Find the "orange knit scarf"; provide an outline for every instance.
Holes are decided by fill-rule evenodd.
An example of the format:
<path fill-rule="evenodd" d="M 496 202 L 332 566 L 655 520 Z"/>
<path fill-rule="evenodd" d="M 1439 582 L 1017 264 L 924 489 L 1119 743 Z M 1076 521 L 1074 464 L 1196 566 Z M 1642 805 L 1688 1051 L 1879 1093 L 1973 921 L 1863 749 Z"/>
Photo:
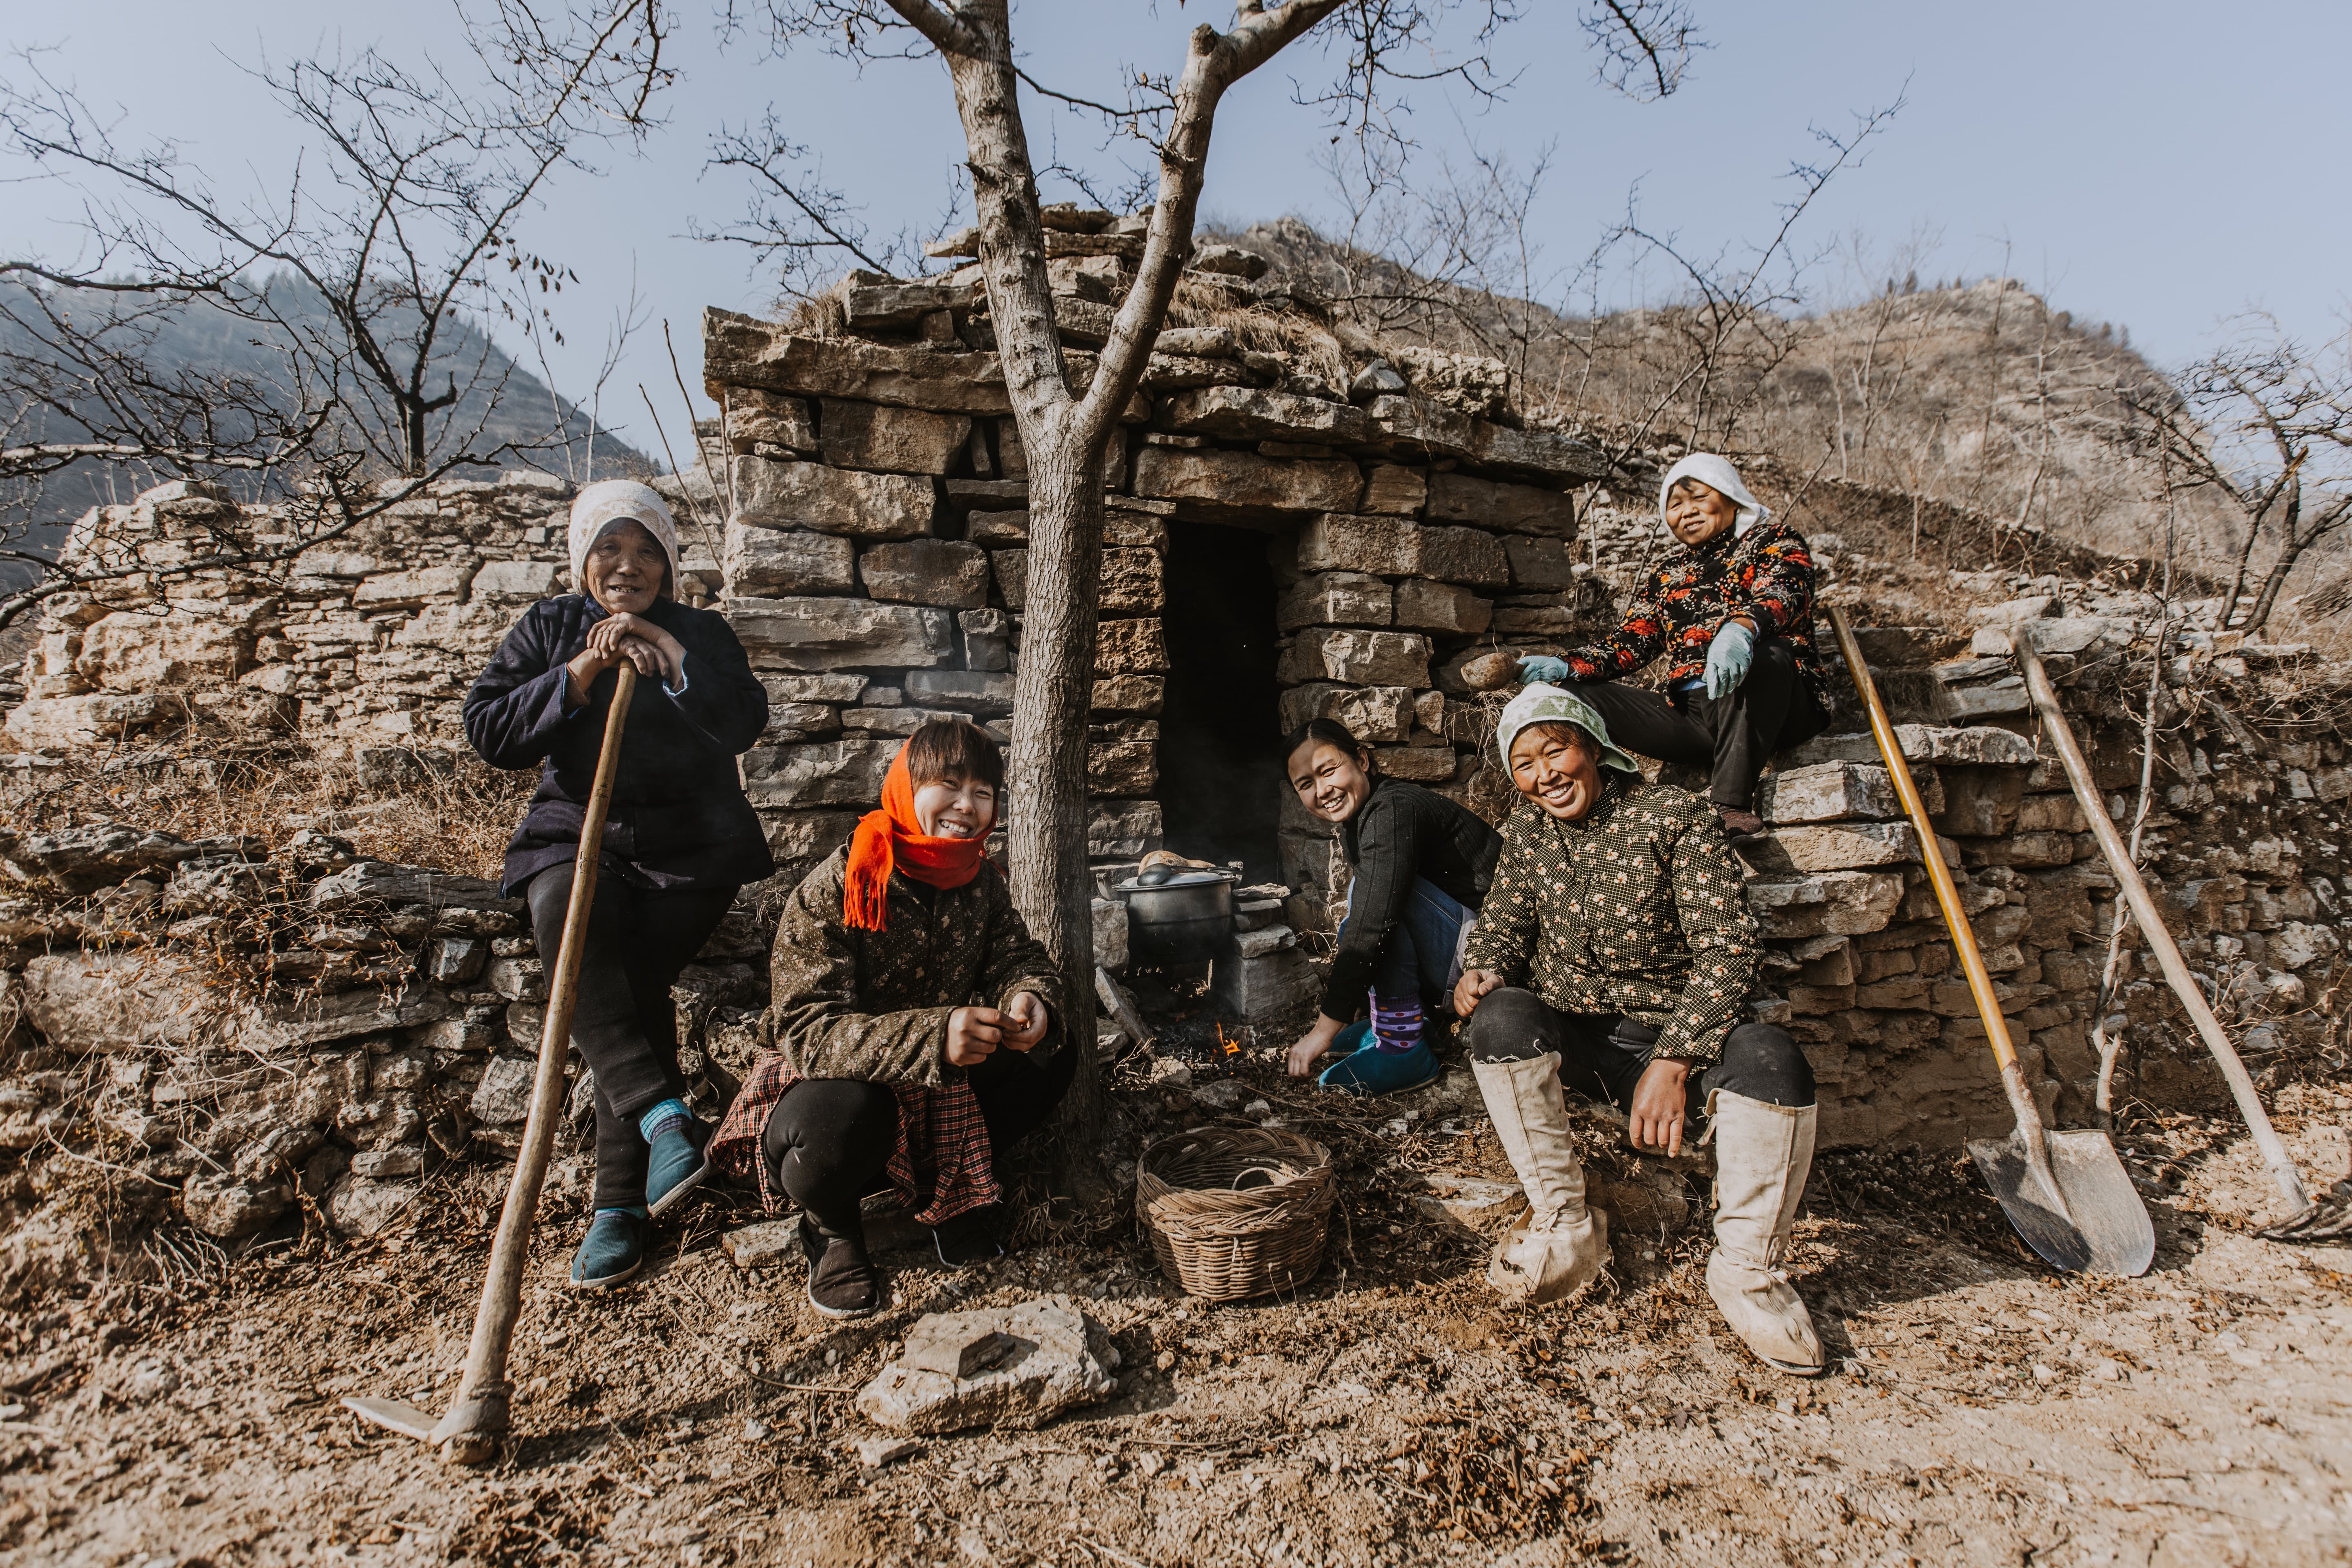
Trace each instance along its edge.
<path fill-rule="evenodd" d="M 885 928 L 887 884 L 894 868 L 929 885 L 943 889 L 961 887 L 977 876 L 984 859 L 986 839 L 996 820 L 971 838 L 935 837 L 922 834 L 914 809 L 914 787 L 908 769 L 906 746 L 902 744 L 886 776 L 879 808 L 861 817 L 851 841 L 845 878 L 845 922 L 851 928 L 880 931 Z"/>

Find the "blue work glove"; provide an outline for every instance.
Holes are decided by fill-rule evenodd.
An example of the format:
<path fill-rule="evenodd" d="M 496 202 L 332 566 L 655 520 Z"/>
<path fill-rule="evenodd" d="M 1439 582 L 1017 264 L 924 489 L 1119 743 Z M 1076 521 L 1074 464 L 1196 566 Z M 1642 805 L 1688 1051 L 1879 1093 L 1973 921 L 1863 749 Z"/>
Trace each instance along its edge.
<path fill-rule="evenodd" d="M 1570 668 L 1563 659 L 1547 656 L 1527 656 L 1518 661 L 1523 684 L 1543 683 L 1559 684 L 1569 682 L 1571 677 Z"/>
<path fill-rule="evenodd" d="M 1704 672 L 1705 689 L 1711 700 L 1721 700 L 1738 688 L 1747 674 L 1753 658 L 1754 631 L 1739 622 L 1727 622 L 1715 636 L 1708 651 Z"/>

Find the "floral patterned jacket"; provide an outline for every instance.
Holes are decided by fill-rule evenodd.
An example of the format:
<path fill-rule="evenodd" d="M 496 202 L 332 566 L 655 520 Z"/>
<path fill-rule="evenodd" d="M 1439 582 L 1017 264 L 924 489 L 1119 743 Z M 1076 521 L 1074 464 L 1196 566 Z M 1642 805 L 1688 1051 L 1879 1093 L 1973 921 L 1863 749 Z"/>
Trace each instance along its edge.
<path fill-rule="evenodd" d="M 1685 791 L 1605 773 L 1602 796 L 1586 818 L 1566 823 L 1521 800 L 1505 822 L 1503 856 L 1465 955 L 1465 968 L 1495 972 L 1508 985 L 1526 985 L 1557 1011 L 1591 1015 L 1622 1014 L 1661 1031 L 1649 1055 L 1706 1064 L 1718 1058 L 1730 1030 L 1749 1017 L 1746 1004 L 1762 960 L 1757 925 L 1746 901 L 1743 874 L 1712 808 Z"/>
<path fill-rule="evenodd" d="M 1815 571 L 1804 537 L 1779 521 L 1766 520 L 1737 537 L 1728 530 L 1696 547 L 1678 547 L 1647 580 L 1615 633 L 1563 655 L 1575 682 L 1587 683 L 1622 679 L 1664 655 L 1675 660 L 1665 675 L 1666 686 L 1702 674 L 1711 639 L 1731 616 L 1753 616 L 1759 637 L 1777 636 L 1787 641 L 1797 668 L 1818 701 L 1822 669 L 1813 642 Z"/>

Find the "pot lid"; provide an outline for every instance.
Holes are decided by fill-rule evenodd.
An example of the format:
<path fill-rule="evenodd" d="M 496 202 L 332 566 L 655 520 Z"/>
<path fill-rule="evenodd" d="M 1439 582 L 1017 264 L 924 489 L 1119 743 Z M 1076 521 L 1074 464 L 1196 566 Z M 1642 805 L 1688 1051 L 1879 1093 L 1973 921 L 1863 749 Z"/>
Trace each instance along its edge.
<path fill-rule="evenodd" d="M 1160 881 L 1147 883 L 1131 877 L 1114 885 L 1114 890 L 1123 892 L 1149 892 L 1237 880 L 1231 872 L 1204 870 L 1185 870 Z"/>

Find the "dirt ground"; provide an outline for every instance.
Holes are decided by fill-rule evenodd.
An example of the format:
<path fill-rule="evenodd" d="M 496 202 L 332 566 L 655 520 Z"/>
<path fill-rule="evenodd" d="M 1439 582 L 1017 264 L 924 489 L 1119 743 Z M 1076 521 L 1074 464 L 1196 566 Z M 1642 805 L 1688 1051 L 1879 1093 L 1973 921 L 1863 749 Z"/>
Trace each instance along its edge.
<path fill-rule="evenodd" d="M 454 1391 L 504 1168 L 450 1166 L 410 1235 L 353 1247 L 310 1228 L 231 1260 L 164 1248 L 168 1279 L 106 1284 L 0 1324 L 0 1564 L 356 1563 L 830 1564 L 1553 1563 L 1588 1557 L 1642 1563 L 2305 1564 L 2345 1559 L 2352 1523 L 2352 1247 L 2289 1248 L 2251 1236 L 2275 1206 L 2246 1139 L 2219 1121 L 2143 1118 L 2120 1139 L 2157 1219 L 2157 1266 L 2136 1281 L 2054 1275 L 2028 1258 L 1962 1163 L 1948 1155 L 1833 1155 L 1818 1163 L 1791 1267 L 1834 1360 L 1817 1383 L 1774 1376 L 1729 1339 L 1705 1294 L 1702 1205 L 1676 1228 L 1672 1189 L 1702 1196 L 1698 1174 L 1643 1168 L 1593 1119 L 1595 1176 L 1621 1184 L 1616 1265 L 1604 1290 L 1562 1309 L 1498 1311 L 1480 1278 L 1485 1244 L 1428 1199 L 1431 1175 L 1491 1178 L 1503 1169 L 1461 1067 L 1433 1089 L 1369 1107 L 1295 1087 L 1257 1060 L 1238 1068 L 1249 1104 L 1223 1116 L 1130 1071 L 1119 1097 L 1135 1131 L 1275 1116 L 1330 1143 L 1344 1184 L 1328 1267 L 1299 1296 L 1224 1307 L 1189 1301 L 1160 1279 L 1131 1225 L 1114 1220 L 962 1274 L 893 1251 L 891 1310 L 849 1325 L 818 1319 L 791 1273 L 739 1271 L 716 1238 L 755 1214 L 726 1194 L 698 1201 L 640 1288 L 589 1298 L 563 1287 L 577 1205 L 549 1204 L 516 1350 L 517 1437 L 497 1464 L 461 1471 L 341 1410 L 346 1393 L 395 1394 L 438 1410 Z M 1123 1363 L 1116 1398 L 1037 1430 L 935 1437 L 879 1470 L 861 1466 L 851 1393 L 876 1372 L 921 1311 L 1015 1300 L 1067 1291 L 1110 1330 Z M 2299 1084 L 2276 1098 L 2308 1181 L 2343 1176 L 2349 1095 Z"/>

